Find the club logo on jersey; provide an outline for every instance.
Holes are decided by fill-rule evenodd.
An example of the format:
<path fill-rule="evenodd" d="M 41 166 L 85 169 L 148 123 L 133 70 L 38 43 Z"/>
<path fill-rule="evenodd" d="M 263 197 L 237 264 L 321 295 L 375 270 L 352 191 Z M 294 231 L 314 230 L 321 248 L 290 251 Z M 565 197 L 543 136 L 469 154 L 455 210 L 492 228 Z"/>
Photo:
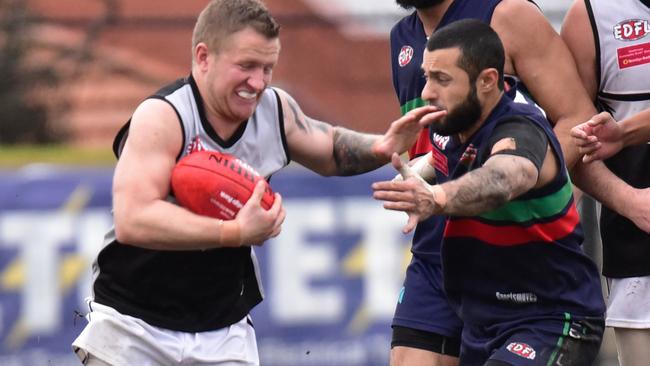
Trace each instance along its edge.
<path fill-rule="evenodd" d="M 534 360 L 536 356 L 536 352 L 533 348 L 526 344 L 517 342 L 512 342 L 506 347 L 508 351 L 515 354 L 519 356 L 530 360 Z"/>
<path fill-rule="evenodd" d="M 197 135 L 186 147 L 186 154 L 189 154 L 200 151 L 205 151 L 206 149 L 201 140 Z"/>
<path fill-rule="evenodd" d="M 410 46 L 403 46 L 400 51 L 398 58 L 398 63 L 400 67 L 403 67 L 409 64 L 413 57 L 414 51 L 412 47 Z"/>
<path fill-rule="evenodd" d="M 629 19 L 624 21 L 623 21 L 614 26 L 613 30 L 615 38 L 622 41 L 632 41 L 640 39 L 646 37 L 650 32 L 650 25 L 648 20 L 636 19 Z"/>
<path fill-rule="evenodd" d="M 460 164 L 466 167 L 468 167 L 473 163 L 476 158 L 478 150 L 474 147 L 474 145 L 470 143 L 470 144 L 463 153 L 459 161 Z"/>

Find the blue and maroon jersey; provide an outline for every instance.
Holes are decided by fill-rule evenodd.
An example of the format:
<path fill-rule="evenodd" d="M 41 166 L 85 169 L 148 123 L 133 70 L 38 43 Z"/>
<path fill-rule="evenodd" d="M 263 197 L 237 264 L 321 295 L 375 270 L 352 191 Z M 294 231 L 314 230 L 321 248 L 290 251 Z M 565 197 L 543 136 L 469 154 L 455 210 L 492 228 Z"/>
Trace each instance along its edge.
<path fill-rule="evenodd" d="M 428 36 L 424 33 L 424 28 L 416 12 L 400 20 L 392 29 L 390 33 L 391 57 L 393 84 L 399 100 L 402 114 L 425 104 L 421 97 L 425 82 L 421 68 L 423 56 Z M 413 237 L 412 252 L 425 257 L 432 262 L 439 263 L 440 247 L 444 225 L 444 219 L 435 216 L 418 224 Z M 450 5 L 437 28 L 438 29 L 457 20 L 472 18 L 481 20 L 489 24 L 495 7 L 501 0 L 456 0 Z M 408 152 L 411 159 L 425 154 L 431 151 L 428 129 L 424 129 L 420 135 L 417 142 Z"/>
<path fill-rule="evenodd" d="M 423 25 L 415 11 L 412 14 L 400 20 L 392 29 L 390 33 L 391 57 L 393 84 L 399 100 L 402 114 L 425 104 L 421 98 L 421 93 L 426 83 L 421 69 L 422 61 L 428 35 L 425 34 Z M 477 19 L 489 24 L 495 7 L 501 0 L 456 0 L 448 8 L 436 29 L 443 27 L 455 21 L 463 19 Z M 416 144 L 409 151 L 410 159 L 427 153 L 431 150 L 428 134 L 425 130 Z"/>
<path fill-rule="evenodd" d="M 442 246 L 443 276 L 448 298 L 465 323 L 479 325 L 500 323 L 522 318 L 561 315 L 567 313 L 579 316 L 601 316 L 605 309 L 601 291 L 599 274 L 595 265 L 582 251 L 583 234 L 573 197 L 571 185 L 559 144 L 548 122 L 535 106 L 513 102 L 512 98 L 504 95 L 480 129 L 465 144 L 452 137 L 433 136 L 437 181 L 441 183 L 458 178 L 470 171 L 481 167 L 490 156 L 488 141 L 494 129 L 500 122 L 521 115 L 542 129 L 549 138 L 549 142 L 561 167 L 560 173 L 547 185 L 530 191 L 499 208 L 473 217 L 451 217 L 447 219 Z"/>

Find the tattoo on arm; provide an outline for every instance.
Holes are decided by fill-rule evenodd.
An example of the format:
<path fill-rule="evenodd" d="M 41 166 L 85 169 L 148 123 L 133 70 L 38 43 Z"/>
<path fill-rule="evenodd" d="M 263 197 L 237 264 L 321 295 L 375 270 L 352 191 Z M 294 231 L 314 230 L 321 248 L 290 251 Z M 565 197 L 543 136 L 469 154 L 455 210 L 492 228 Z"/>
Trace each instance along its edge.
<path fill-rule="evenodd" d="M 331 126 L 323 122 L 307 117 L 300 109 L 294 99 L 289 99 L 288 103 L 293 115 L 295 122 L 299 129 L 308 134 L 314 133 L 314 128 L 326 134 L 330 132 Z"/>
<path fill-rule="evenodd" d="M 498 169 L 486 168 L 470 172 L 462 178 L 457 181 L 450 183 L 450 185 L 457 185 L 456 194 L 449 199 L 445 211 L 451 215 L 474 215 L 497 208 L 507 203 L 510 197 L 511 185 L 507 176 L 504 172 Z"/>
<path fill-rule="evenodd" d="M 377 168 L 384 164 L 378 160 L 378 159 L 372 151 L 372 146 L 376 139 L 376 136 L 356 132 L 339 127 L 335 127 L 333 139 L 334 144 L 333 151 L 338 175 L 346 176 L 360 174 Z"/>
<path fill-rule="evenodd" d="M 327 135 L 331 135 L 333 139 L 333 156 L 336 166 L 336 175 L 346 176 L 360 174 L 377 168 L 384 163 L 380 162 L 372 151 L 372 146 L 377 137 L 373 135 L 360 133 L 340 127 L 334 127 L 327 123 L 323 122 L 307 117 L 300 109 L 295 100 L 289 98 L 288 103 L 297 127 L 305 134 L 314 134 L 319 132 Z"/>
<path fill-rule="evenodd" d="M 304 116 L 304 114 L 299 112 L 296 105 L 296 101 L 290 100 L 288 104 L 289 104 L 290 107 L 293 114 L 293 116 L 297 126 L 302 130 L 306 132 L 309 132 L 305 123 Z"/>
<path fill-rule="evenodd" d="M 534 187 L 538 178 L 536 169 L 531 161 L 517 156 L 501 156 L 492 156 L 492 159 L 499 159 L 487 163 L 481 168 L 470 172 L 456 180 L 443 184 L 448 195 L 448 202 L 444 212 L 449 215 L 468 216 L 475 215 L 501 207 L 514 198 L 528 191 Z"/>

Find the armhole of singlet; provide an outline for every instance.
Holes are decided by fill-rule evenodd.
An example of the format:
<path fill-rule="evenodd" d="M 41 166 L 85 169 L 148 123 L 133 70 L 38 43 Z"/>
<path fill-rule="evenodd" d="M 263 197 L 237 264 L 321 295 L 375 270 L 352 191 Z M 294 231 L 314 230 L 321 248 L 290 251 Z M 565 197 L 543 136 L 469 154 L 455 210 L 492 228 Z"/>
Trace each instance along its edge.
<path fill-rule="evenodd" d="M 291 162 L 291 158 L 286 137 L 284 120 L 284 116 L 281 99 L 278 92 L 273 88 L 270 89 L 275 93 L 277 103 L 278 111 L 278 120 L 281 138 L 282 143 L 287 159 L 286 166 Z"/>
<path fill-rule="evenodd" d="M 175 112 L 176 113 L 181 130 L 182 136 L 182 142 L 179 153 L 178 154 L 176 158 L 177 162 L 180 159 L 184 151 L 186 144 L 186 133 L 182 119 L 177 109 L 170 101 L 165 98 L 164 97 L 155 95 L 150 98 L 153 99 L 157 99 L 165 102 L 171 106 Z"/>
<path fill-rule="evenodd" d="M 599 91 L 601 87 L 601 61 L 601 51 L 597 25 L 593 11 L 591 5 L 590 0 L 584 0 L 585 6 L 588 14 L 594 40 L 594 48 L 595 55 L 596 71 L 597 91 Z"/>

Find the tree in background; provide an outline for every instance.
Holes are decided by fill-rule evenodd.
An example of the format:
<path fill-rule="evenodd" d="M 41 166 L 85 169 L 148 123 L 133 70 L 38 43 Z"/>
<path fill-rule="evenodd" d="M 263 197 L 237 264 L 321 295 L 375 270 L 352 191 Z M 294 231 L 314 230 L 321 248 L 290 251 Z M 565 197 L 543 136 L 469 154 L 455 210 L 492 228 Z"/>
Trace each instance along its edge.
<path fill-rule="evenodd" d="M 65 139 L 66 134 L 60 123 L 55 126 L 53 122 L 65 109 L 64 99 L 56 95 L 55 90 L 61 80 L 53 68 L 47 64 L 40 64 L 33 56 L 36 48 L 32 31 L 37 22 L 29 15 L 25 0 L 0 0 L 0 144 L 16 144 L 23 143 L 36 144 L 60 142 Z"/>

